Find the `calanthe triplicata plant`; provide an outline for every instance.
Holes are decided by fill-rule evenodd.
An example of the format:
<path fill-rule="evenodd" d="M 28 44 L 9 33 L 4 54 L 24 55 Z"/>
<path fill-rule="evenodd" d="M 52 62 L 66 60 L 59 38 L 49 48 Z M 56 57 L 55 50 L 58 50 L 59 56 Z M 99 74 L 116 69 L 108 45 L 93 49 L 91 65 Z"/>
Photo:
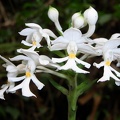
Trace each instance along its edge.
<path fill-rule="evenodd" d="M 77 12 L 72 15 L 71 20 L 71 26 L 65 30 L 63 30 L 59 21 L 59 13 L 56 8 L 50 7 L 48 11 L 48 15 L 49 19 L 53 22 L 60 36 L 55 35 L 51 29 L 44 29 L 39 25 L 35 23 L 24 23 L 28 27 L 18 33 L 26 38 L 21 43 L 29 47 L 28 49 L 21 48 L 17 50 L 18 54 L 21 54 L 14 57 L 9 59 L 9 60 L 0 55 L 0 58 L 6 63 L 2 66 L 6 68 L 7 76 L 7 83 L 1 86 L 0 94 L 0 98 L 5 100 L 4 93 L 14 93 L 21 88 L 22 95 L 27 97 L 36 96 L 36 95 L 32 93 L 29 86 L 31 80 L 37 87 L 40 91 L 45 85 L 36 77 L 36 74 L 42 74 L 46 73 L 54 75 L 66 79 L 66 83 L 68 87 L 68 89 L 60 85 L 55 81 L 50 81 L 52 85 L 62 92 L 63 94 L 67 96 L 68 104 L 68 120 L 75 120 L 76 114 L 77 109 L 76 104 L 78 97 L 90 87 L 91 87 L 92 83 L 87 85 L 82 85 L 81 86 L 82 82 L 78 82 L 77 77 L 78 74 L 91 74 L 89 71 L 91 64 L 85 61 L 87 58 L 94 59 L 95 56 L 101 56 L 103 60 L 101 63 L 93 63 L 93 65 L 99 69 L 100 67 L 104 67 L 103 76 L 97 82 L 103 82 L 109 80 L 111 78 L 115 80 L 115 84 L 119 86 L 120 84 L 120 72 L 111 67 L 112 61 L 117 61 L 116 67 L 120 67 L 120 34 L 118 33 L 113 34 L 110 39 L 103 38 L 99 38 L 91 39 L 90 37 L 94 34 L 98 18 L 98 14 L 96 10 L 92 7 L 90 7 L 82 13 L 83 12 Z M 45 46 L 40 42 L 44 40 L 46 41 L 45 48 L 50 52 L 55 51 L 53 52 L 60 51 L 65 51 L 63 56 L 59 55 L 56 59 L 56 57 L 52 57 L 41 52 L 41 48 Z M 84 35 L 80 29 L 88 25 L 88 31 Z M 69 71 L 73 73 L 73 76 L 69 75 L 62 71 Z M 17 66 L 13 62 L 16 61 L 21 61 Z M 22 82 L 16 85 L 17 81 Z M 85 66 L 85 71 L 84 69 Z"/>

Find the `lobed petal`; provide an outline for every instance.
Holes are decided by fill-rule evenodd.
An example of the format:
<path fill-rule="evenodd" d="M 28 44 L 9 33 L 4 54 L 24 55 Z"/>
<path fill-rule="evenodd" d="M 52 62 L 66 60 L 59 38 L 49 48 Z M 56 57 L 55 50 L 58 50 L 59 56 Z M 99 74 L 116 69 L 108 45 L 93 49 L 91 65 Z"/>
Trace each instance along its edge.
<path fill-rule="evenodd" d="M 68 60 L 68 57 L 63 57 L 65 58 L 52 58 L 53 63 L 60 63 L 65 61 Z"/>
<path fill-rule="evenodd" d="M 44 86 L 44 84 L 38 80 L 34 74 L 33 73 L 31 80 L 32 78 L 32 80 L 39 90 L 41 90 Z"/>

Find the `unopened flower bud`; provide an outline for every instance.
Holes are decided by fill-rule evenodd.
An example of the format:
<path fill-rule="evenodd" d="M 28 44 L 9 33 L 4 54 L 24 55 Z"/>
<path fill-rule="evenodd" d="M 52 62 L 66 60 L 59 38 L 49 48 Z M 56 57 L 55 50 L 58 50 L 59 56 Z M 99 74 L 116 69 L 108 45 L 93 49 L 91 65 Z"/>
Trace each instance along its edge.
<path fill-rule="evenodd" d="M 84 12 L 84 17 L 86 21 L 89 25 L 95 25 L 98 19 L 98 14 L 96 10 L 93 8 L 91 7 Z"/>
<path fill-rule="evenodd" d="M 72 20 L 72 26 L 76 28 L 81 28 L 85 26 L 85 22 L 84 17 L 80 14 L 82 13 L 78 12 L 74 14 L 73 13 Z"/>
<path fill-rule="evenodd" d="M 51 21 L 53 21 L 56 27 L 61 34 L 63 33 L 62 30 L 61 26 L 58 19 L 59 15 L 59 13 L 57 9 L 53 7 L 50 7 L 48 11 L 48 17 L 49 17 Z"/>
<path fill-rule="evenodd" d="M 57 9 L 53 7 L 50 6 L 50 7 L 48 11 L 48 17 L 52 20 L 50 21 L 56 22 L 58 19 L 59 13 Z"/>

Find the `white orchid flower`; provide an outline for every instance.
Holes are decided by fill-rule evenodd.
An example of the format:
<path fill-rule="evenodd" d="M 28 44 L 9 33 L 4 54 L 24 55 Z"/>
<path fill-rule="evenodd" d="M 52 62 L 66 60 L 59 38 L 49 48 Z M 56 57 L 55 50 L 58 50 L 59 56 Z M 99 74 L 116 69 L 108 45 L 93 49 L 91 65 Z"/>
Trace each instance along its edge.
<path fill-rule="evenodd" d="M 60 24 L 58 19 L 59 17 L 59 13 L 57 9 L 53 7 L 50 6 L 49 10 L 48 11 L 48 17 L 49 17 L 51 21 L 53 21 L 58 31 L 62 34 L 63 32 L 62 33 L 62 28 Z"/>
<path fill-rule="evenodd" d="M 19 89 L 22 89 L 22 95 L 27 97 L 34 96 L 35 96 L 30 90 L 29 86 L 31 79 L 40 91 L 43 87 L 45 85 L 39 81 L 36 77 L 34 73 L 36 68 L 35 62 L 31 59 L 29 59 L 27 64 L 26 67 L 25 75 L 20 77 L 9 77 L 9 80 L 12 82 L 16 82 L 21 81 L 23 82 L 13 88 L 8 91 L 12 91 L 10 92 L 15 91 Z"/>
<path fill-rule="evenodd" d="M 112 40 L 107 41 L 103 47 L 103 55 L 104 61 L 98 64 L 96 63 L 94 63 L 94 67 L 95 65 L 98 69 L 99 68 L 103 66 L 104 67 L 104 71 L 103 75 L 98 81 L 99 83 L 99 81 L 101 82 L 106 81 L 111 79 L 109 78 L 113 78 L 115 81 L 116 85 L 120 85 L 120 79 L 117 77 L 120 77 L 120 73 L 110 66 L 112 62 L 112 61 L 120 59 L 120 48 L 117 47 L 120 45 L 120 39 L 114 39 Z"/>
<path fill-rule="evenodd" d="M 31 28 L 26 28 L 24 29 L 20 32 L 18 33 L 21 35 L 26 36 L 26 40 L 22 40 L 22 43 L 27 46 L 28 46 L 32 47 L 29 49 L 34 50 L 36 48 L 42 47 L 41 46 L 41 44 L 40 43 L 43 38 L 43 36 L 46 40 L 49 47 L 50 45 L 50 40 L 49 36 L 54 37 L 52 38 L 56 38 L 56 36 L 51 30 L 47 29 L 42 29 L 41 26 L 37 25 L 39 24 L 31 23 L 26 23 L 25 25 Z"/>
<path fill-rule="evenodd" d="M 10 77 L 16 77 L 18 74 L 23 72 L 24 70 L 24 65 L 22 64 L 17 65 L 19 66 L 15 66 L 12 62 L 1 56 L 0 57 L 1 59 L 6 62 L 3 66 L 6 68 L 7 74 L 7 79 L 8 77 L 7 83 L 1 86 L 2 89 L 0 91 L 0 97 L 1 99 L 5 99 L 4 96 L 4 92 L 9 93 L 13 93 L 16 91 L 10 92 L 9 90 L 13 88 L 15 85 L 15 83 L 10 81 L 9 78 Z"/>
<path fill-rule="evenodd" d="M 83 70 L 78 67 L 77 67 L 76 63 L 82 64 L 83 65 L 87 68 L 91 67 L 90 66 L 90 64 L 81 60 L 76 57 L 77 51 L 77 46 L 75 42 L 71 41 L 68 46 L 67 48 L 67 52 L 69 56 L 62 58 L 52 58 L 52 61 L 56 63 L 60 63 L 66 61 L 68 62 L 64 65 L 58 68 L 58 70 L 66 70 L 71 69 L 76 72 L 79 73 L 90 73 L 87 71 Z"/>
<path fill-rule="evenodd" d="M 8 82 L 7 84 L 3 84 L 1 87 L 0 92 L 0 99 L 1 99 L 5 100 L 4 95 L 5 91 L 7 93 L 15 93 L 15 91 L 11 92 L 9 90 L 13 88 L 15 85 L 15 83 L 13 82 Z"/>

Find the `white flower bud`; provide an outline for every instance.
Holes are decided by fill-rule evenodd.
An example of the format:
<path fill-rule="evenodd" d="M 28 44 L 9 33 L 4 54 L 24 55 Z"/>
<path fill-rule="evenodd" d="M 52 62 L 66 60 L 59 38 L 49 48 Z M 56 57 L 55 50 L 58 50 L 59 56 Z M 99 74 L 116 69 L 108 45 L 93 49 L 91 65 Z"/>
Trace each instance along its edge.
<path fill-rule="evenodd" d="M 53 21 L 56 27 L 61 34 L 63 33 L 62 30 L 62 28 L 60 24 L 58 19 L 59 15 L 59 13 L 57 9 L 53 7 L 50 7 L 48 11 L 48 17 L 49 17 L 51 21 Z"/>
<path fill-rule="evenodd" d="M 84 17 L 86 21 L 89 25 L 95 25 L 98 19 L 98 14 L 96 10 L 93 8 L 91 7 L 84 12 Z"/>
<path fill-rule="evenodd" d="M 72 20 L 72 26 L 75 28 L 79 28 L 77 29 L 84 27 L 85 26 L 85 22 L 84 17 L 80 14 L 82 13 L 78 12 L 74 14 L 73 13 Z"/>
<path fill-rule="evenodd" d="M 49 17 L 51 21 L 56 22 L 58 19 L 59 13 L 57 9 L 53 7 L 50 7 L 48 11 L 48 17 Z"/>

